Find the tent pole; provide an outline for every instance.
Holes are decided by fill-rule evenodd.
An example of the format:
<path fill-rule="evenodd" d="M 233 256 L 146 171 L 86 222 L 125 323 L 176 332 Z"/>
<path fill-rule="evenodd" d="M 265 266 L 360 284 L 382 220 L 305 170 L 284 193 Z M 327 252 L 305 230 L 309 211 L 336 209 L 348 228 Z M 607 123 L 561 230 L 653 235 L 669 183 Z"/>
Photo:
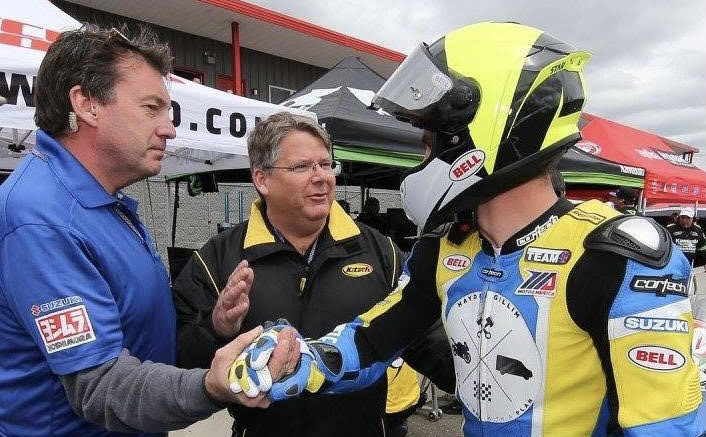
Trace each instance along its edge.
<path fill-rule="evenodd" d="M 175 186 L 174 203 L 173 207 L 172 226 L 171 241 L 172 247 L 175 247 L 176 223 L 177 225 L 177 212 L 179 205 L 179 187 L 181 181 L 177 180 Z"/>
<path fill-rule="evenodd" d="M 149 205 L 151 221 L 151 227 L 154 234 L 155 247 L 156 247 L 158 251 L 158 245 L 156 231 L 154 212 L 153 203 L 151 195 L 151 190 L 149 184 L 149 178 L 145 178 L 143 181 L 143 200 L 145 195 L 145 188 L 147 195 L 147 201 Z"/>

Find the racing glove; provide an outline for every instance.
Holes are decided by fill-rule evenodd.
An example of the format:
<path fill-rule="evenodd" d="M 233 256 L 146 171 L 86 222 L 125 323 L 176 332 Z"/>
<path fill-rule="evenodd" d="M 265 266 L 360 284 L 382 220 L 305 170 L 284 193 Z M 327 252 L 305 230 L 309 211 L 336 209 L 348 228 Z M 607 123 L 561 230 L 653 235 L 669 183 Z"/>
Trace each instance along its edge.
<path fill-rule="evenodd" d="M 267 364 L 272 353 L 277 345 L 277 339 L 279 332 L 286 327 L 290 326 L 286 319 L 279 319 L 274 322 L 268 321 L 263 325 L 264 331 L 249 347 L 238 356 L 231 366 L 229 372 L 230 389 L 235 393 L 243 392 L 248 397 L 253 398 L 262 392 L 267 392 L 270 388 L 272 384 L 272 379 Z"/>
<path fill-rule="evenodd" d="M 365 369 L 360 369 L 359 359 L 354 340 L 355 328 L 361 324 L 357 318 L 354 322 L 337 326 L 332 332 L 317 340 L 309 340 L 305 341 L 306 349 L 302 349 L 300 361 L 293 372 L 273 384 L 267 396 L 273 401 L 283 400 L 301 395 L 305 390 L 311 392 L 337 393 L 361 389 L 375 382 L 384 372 L 386 367 L 386 363 L 376 363 Z"/>

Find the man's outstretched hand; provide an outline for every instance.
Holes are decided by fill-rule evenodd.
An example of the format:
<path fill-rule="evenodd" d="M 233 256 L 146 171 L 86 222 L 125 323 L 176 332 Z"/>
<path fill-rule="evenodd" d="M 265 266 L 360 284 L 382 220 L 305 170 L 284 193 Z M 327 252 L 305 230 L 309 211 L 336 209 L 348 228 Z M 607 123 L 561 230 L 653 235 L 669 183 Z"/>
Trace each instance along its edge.
<path fill-rule="evenodd" d="M 251 289 L 254 277 L 254 272 L 249 266 L 247 261 L 244 260 L 239 263 L 231 274 L 226 285 L 220 294 L 211 314 L 213 327 L 217 334 L 223 338 L 232 338 L 239 332 L 243 321 L 249 309 L 249 293 Z"/>

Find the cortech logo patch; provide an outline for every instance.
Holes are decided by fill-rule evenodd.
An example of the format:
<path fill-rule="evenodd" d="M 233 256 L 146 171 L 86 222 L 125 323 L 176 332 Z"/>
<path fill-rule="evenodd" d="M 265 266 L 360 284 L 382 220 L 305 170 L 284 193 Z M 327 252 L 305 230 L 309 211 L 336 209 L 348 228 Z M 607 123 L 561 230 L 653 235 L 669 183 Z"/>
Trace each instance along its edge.
<path fill-rule="evenodd" d="M 575 208 L 567 214 L 577 220 L 583 221 L 587 221 L 594 224 L 599 224 L 607 218 L 599 214 L 586 212 L 578 208 Z"/>
<path fill-rule="evenodd" d="M 651 331 L 688 333 L 689 331 L 688 323 L 686 320 L 666 318 L 661 318 L 643 317 L 631 316 L 625 318 L 624 323 L 625 328 L 636 330 Z"/>
<path fill-rule="evenodd" d="M 635 276 L 632 280 L 630 286 L 632 290 L 637 292 L 654 293 L 658 296 L 675 295 L 686 297 L 688 296 L 688 290 L 687 283 L 688 279 L 674 280 L 670 274 L 666 276 L 657 277 L 645 276 Z"/>
<path fill-rule="evenodd" d="M 528 295 L 546 297 L 554 297 L 556 294 L 557 272 L 533 271 L 528 272 L 532 275 L 521 284 L 519 288 L 515 292 L 516 295 Z"/>
<path fill-rule="evenodd" d="M 535 247 L 528 247 L 524 257 L 526 261 L 548 264 L 562 265 L 567 263 L 571 256 L 571 252 L 567 249 L 554 249 Z"/>
<path fill-rule="evenodd" d="M 471 264 L 471 260 L 466 256 L 457 254 L 447 256 L 443 260 L 443 266 L 450 270 L 457 271 L 469 268 Z"/>
<path fill-rule="evenodd" d="M 559 219 L 557 215 L 552 215 L 547 221 L 541 224 L 536 226 L 533 230 L 521 237 L 515 240 L 518 247 L 522 247 L 530 243 L 535 240 L 544 232 L 555 223 Z"/>
<path fill-rule="evenodd" d="M 478 172 L 483 166 L 485 154 L 482 150 L 475 149 L 461 155 L 451 166 L 449 173 L 449 178 L 453 181 L 459 181 L 467 178 Z"/>
<path fill-rule="evenodd" d="M 342 268 L 342 272 L 346 275 L 352 277 L 361 277 L 372 273 L 373 269 L 371 265 L 363 263 L 356 263 L 347 265 Z"/>
<path fill-rule="evenodd" d="M 73 306 L 35 319 L 36 324 L 44 343 L 48 353 L 53 353 L 80 345 L 86 343 L 94 341 L 96 337 L 93 330 L 88 313 L 84 305 Z"/>
<path fill-rule="evenodd" d="M 502 278 L 503 276 L 503 271 L 497 270 L 490 268 L 483 268 L 481 271 L 482 274 L 491 277 L 498 278 Z"/>
<path fill-rule="evenodd" d="M 684 366 L 686 362 L 685 357 L 678 351 L 662 346 L 647 345 L 632 348 L 628 353 L 629 359 L 638 366 L 651 370 L 667 372 L 677 370 Z"/>

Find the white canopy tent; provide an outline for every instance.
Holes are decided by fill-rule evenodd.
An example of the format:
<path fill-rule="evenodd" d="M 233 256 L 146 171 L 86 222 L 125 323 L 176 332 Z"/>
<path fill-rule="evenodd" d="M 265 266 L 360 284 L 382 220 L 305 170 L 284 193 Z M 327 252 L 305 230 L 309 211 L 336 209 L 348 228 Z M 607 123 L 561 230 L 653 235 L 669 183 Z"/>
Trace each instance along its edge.
<path fill-rule="evenodd" d="M 285 111 L 303 114 L 316 119 L 316 114 L 237 96 L 198 84 L 171 75 L 168 87 L 172 101 L 172 117 L 178 137 L 167 142 L 167 153 L 162 166 L 162 175 L 167 176 L 181 174 L 248 167 L 246 140 L 257 119 L 264 118 L 276 112 Z M 79 28 L 81 24 L 46 0 L 23 0 L 0 10 L 0 95 L 8 101 L 0 107 L 0 170 L 13 170 L 34 143 L 34 107 L 32 101 L 35 77 L 48 47 L 61 31 Z"/>

